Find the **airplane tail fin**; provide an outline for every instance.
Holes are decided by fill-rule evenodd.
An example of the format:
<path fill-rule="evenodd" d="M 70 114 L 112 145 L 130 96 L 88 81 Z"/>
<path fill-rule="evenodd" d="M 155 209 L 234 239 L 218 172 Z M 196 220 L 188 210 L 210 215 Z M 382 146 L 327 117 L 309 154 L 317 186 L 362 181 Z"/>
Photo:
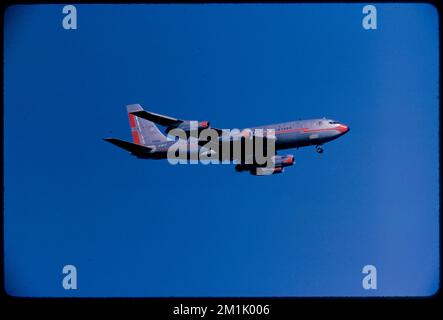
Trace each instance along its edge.
<path fill-rule="evenodd" d="M 140 118 L 131 114 L 131 112 L 140 111 L 144 109 L 138 104 L 134 104 L 132 105 L 128 105 L 127 109 L 133 140 L 135 144 L 143 145 L 145 146 L 160 143 L 166 141 L 167 139 L 161 132 L 154 123 L 148 120 Z"/>

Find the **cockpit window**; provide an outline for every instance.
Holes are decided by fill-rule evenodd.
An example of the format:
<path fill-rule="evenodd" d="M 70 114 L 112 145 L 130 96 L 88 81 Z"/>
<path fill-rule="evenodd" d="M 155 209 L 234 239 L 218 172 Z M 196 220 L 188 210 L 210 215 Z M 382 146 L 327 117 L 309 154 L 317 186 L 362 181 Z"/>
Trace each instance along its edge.
<path fill-rule="evenodd" d="M 329 124 L 339 124 L 339 122 L 337 121 L 329 121 Z"/>

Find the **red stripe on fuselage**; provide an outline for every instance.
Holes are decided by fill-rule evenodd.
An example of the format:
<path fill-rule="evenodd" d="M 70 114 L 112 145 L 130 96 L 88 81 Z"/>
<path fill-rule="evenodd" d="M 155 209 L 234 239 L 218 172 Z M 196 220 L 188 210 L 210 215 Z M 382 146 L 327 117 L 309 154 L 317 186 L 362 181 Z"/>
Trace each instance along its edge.
<path fill-rule="evenodd" d="M 333 130 L 341 132 L 339 131 L 341 130 L 337 127 L 335 128 L 331 128 L 317 129 L 299 128 L 284 130 L 275 132 L 276 135 L 281 134 L 289 133 L 294 132 L 301 131 L 300 133 L 320 132 L 325 131 L 329 131 Z"/>

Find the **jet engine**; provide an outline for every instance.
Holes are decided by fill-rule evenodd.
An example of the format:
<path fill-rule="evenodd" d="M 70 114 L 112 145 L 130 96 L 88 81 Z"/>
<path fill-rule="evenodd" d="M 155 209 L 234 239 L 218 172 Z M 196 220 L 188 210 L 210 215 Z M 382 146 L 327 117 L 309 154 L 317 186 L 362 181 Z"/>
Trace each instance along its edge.
<path fill-rule="evenodd" d="M 184 121 L 176 125 L 172 125 L 167 127 L 166 129 L 166 133 L 174 129 L 180 129 L 184 131 L 188 134 L 191 132 L 191 125 L 191 121 Z M 197 129 L 198 132 L 200 132 L 204 129 L 206 129 L 210 127 L 210 122 L 208 121 L 192 121 L 194 126 L 192 129 Z M 197 127 L 195 128 L 195 123 L 197 123 Z"/>
<path fill-rule="evenodd" d="M 250 174 L 258 176 L 264 175 L 268 175 L 275 174 L 283 173 L 284 171 L 283 167 L 276 167 L 272 168 L 262 167 L 257 167 L 255 168 L 250 170 Z"/>
<path fill-rule="evenodd" d="M 291 166 L 295 163 L 295 159 L 293 155 L 286 155 L 282 156 L 276 155 L 273 159 L 273 161 L 276 167 L 280 166 L 282 167 Z"/>
<path fill-rule="evenodd" d="M 277 155 L 272 158 L 273 166 L 266 166 L 254 164 L 237 164 L 234 169 L 238 172 L 249 171 L 253 175 L 266 175 L 282 173 L 284 172 L 284 167 L 291 166 L 295 163 L 295 157 L 292 155 L 285 155 L 281 156 Z"/>

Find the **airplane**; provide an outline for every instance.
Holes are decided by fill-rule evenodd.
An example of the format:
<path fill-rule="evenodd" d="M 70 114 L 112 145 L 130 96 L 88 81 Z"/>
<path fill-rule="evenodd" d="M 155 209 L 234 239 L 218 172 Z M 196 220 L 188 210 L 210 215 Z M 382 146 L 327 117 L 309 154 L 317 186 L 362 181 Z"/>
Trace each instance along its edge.
<path fill-rule="evenodd" d="M 145 159 L 166 159 L 168 155 L 168 150 L 176 141 L 167 138 L 155 124 L 166 127 L 166 135 L 174 129 L 181 129 L 185 132 L 189 133 L 191 129 L 191 121 L 179 119 L 147 111 L 138 104 L 127 105 L 127 110 L 133 141 L 130 142 L 115 138 L 105 138 L 104 140 L 117 146 L 127 151 L 138 158 Z M 349 126 L 331 119 L 322 118 L 318 119 L 301 120 L 248 128 L 254 137 L 258 129 L 275 129 L 275 151 L 311 146 L 316 146 L 316 150 L 319 154 L 323 153 L 323 145 L 342 136 L 351 130 Z M 291 166 L 296 162 L 293 155 L 276 155 L 272 157 L 273 165 L 271 169 L 255 163 L 237 163 L 235 167 L 237 172 L 249 171 L 253 175 L 263 175 L 283 173 L 285 167 Z M 211 126 L 209 121 L 196 121 L 198 131 L 210 128 L 214 130 L 222 137 L 225 131 Z M 214 152 L 204 147 L 202 141 L 198 141 L 198 147 L 189 149 L 188 156 L 191 152 L 208 153 Z M 191 142 L 184 139 L 181 143 L 190 146 Z"/>

